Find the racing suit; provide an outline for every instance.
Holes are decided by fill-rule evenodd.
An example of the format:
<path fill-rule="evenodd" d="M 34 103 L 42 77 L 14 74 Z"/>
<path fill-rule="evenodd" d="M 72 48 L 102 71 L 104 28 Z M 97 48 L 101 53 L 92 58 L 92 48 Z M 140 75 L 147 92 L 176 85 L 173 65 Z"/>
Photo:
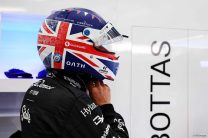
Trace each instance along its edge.
<path fill-rule="evenodd" d="M 33 84 L 27 91 L 24 97 L 21 107 L 20 116 L 22 131 L 22 138 L 128 138 L 128 132 L 125 126 L 124 120 L 121 115 L 115 112 L 112 104 L 108 104 L 100 106 L 96 105 L 87 94 L 86 89 L 85 83 L 80 78 L 75 75 L 63 75 L 57 76 L 52 73 L 45 78 Z"/>

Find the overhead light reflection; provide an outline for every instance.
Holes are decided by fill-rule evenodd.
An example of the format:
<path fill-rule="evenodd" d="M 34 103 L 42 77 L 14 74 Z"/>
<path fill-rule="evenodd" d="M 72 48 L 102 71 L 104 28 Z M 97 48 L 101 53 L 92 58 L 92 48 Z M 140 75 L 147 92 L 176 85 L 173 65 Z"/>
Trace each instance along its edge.
<path fill-rule="evenodd" d="M 131 50 L 132 46 L 130 42 L 121 41 L 123 42 L 118 42 L 111 44 L 112 50 L 112 51 L 121 52 L 125 52 L 133 50 L 132 49 Z"/>
<path fill-rule="evenodd" d="M 111 45 L 112 49 L 112 51 L 121 52 L 132 52 L 134 54 L 139 54 L 137 53 L 142 54 L 150 54 L 150 50 L 149 46 L 145 45 L 132 45 L 132 43 L 128 41 L 125 42 L 115 43 Z"/>
<path fill-rule="evenodd" d="M 139 46 L 134 46 L 132 50 L 132 53 L 135 54 L 150 54 L 150 47 L 146 45 L 137 45 Z"/>
<path fill-rule="evenodd" d="M 12 7 L 0 7 L 0 12 L 25 12 L 28 11 L 24 8 Z"/>

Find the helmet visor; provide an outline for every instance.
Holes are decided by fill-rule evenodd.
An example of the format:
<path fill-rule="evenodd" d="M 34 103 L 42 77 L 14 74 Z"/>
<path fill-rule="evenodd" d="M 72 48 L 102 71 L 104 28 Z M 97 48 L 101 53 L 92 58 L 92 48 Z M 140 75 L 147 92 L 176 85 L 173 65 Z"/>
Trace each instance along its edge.
<path fill-rule="evenodd" d="M 122 36 L 115 28 L 111 23 L 107 23 L 101 30 L 98 37 L 95 41 L 95 45 L 97 46 L 102 45 L 106 45 L 111 44 L 115 42 L 123 40 L 123 37 Z"/>
<path fill-rule="evenodd" d="M 101 30 L 98 30 L 90 28 L 86 28 L 83 32 L 84 35 L 89 37 L 94 43 L 94 45 L 98 47 L 102 45 L 104 46 L 107 45 L 123 40 L 123 36 L 119 33 L 111 23 L 107 23 Z M 89 35 L 86 35 L 87 34 Z"/>

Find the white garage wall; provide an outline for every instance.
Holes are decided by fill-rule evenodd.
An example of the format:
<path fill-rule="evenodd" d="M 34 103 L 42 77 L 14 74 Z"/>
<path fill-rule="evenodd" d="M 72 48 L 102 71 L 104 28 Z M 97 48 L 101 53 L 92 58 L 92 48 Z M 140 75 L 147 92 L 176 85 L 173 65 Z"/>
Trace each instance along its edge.
<path fill-rule="evenodd" d="M 188 127 L 184 128 L 184 125 L 179 125 L 180 122 L 171 124 L 181 127 L 181 130 L 172 130 L 171 133 L 176 133 L 171 135 L 180 138 L 176 134 L 188 137 L 208 137 L 207 127 L 208 125 L 206 117 L 208 114 L 205 107 L 207 106 L 206 97 L 207 83 L 207 64 L 208 54 L 206 54 L 207 48 L 207 32 L 197 30 L 208 30 L 208 21 L 207 17 L 208 9 L 207 10 L 208 1 L 204 0 L 125 0 L 104 0 L 106 1 L 90 0 L 87 1 L 83 0 L 30 0 L 0 0 L 0 12 L 18 12 L 43 15 L 48 15 L 52 10 L 70 7 L 83 7 L 91 9 L 108 19 L 117 26 L 119 31 L 125 34 L 130 35 L 130 39 L 124 41 L 120 46 L 118 52 L 121 57 L 120 59 L 121 63 L 117 78 L 114 84 L 110 83 L 113 93 L 113 103 L 115 104 L 116 108 L 125 118 L 127 126 L 132 133 L 132 137 L 137 138 L 136 135 L 146 136 L 142 130 L 142 126 L 134 124 L 136 120 L 133 120 L 135 114 L 146 109 L 138 109 L 136 112 L 135 106 L 142 107 L 142 97 L 138 97 L 138 101 L 134 103 L 138 96 L 143 96 L 141 95 L 134 95 L 136 90 L 141 90 L 146 89 L 144 85 L 138 86 L 137 83 L 145 81 L 139 78 L 146 71 L 136 65 L 141 61 L 136 59 L 141 58 L 147 58 L 147 55 L 139 53 L 135 54 L 133 52 L 134 48 L 138 46 L 137 43 L 132 45 L 132 42 L 138 41 L 142 38 L 141 34 L 137 36 L 138 27 L 142 26 L 145 28 L 154 27 L 158 27 L 162 29 L 167 28 L 185 29 L 184 32 L 187 31 L 187 35 L 182 38 L 189 38 L 188 44 L 184 47 L 188 48 L 182 52 L 176 53 L 176 55 L 187 56 L 187 57 L 184 67 L 188 69 L 184 72 L 189 74 L 184 76 L 184 85 L 181 84 L 185 92 L 184 98 L 186 99 L 182 105 L 189 109 L 185 112 L 181 111 L 179 107 L 173 108 L 171 110 L 173 116 L 178 115 L 173 112 L 181 112 L 188 116 L 190 121 L 186 122 Z M 180 95 L 174 95 L 175 101 L 180 100 Z M 146 31 L 146 33 L 152 33 L 152 31 Z M 182 39 L 181 35 L 176 39 Z M 148 37 L 148 34 L 144 34 L 145 37 Z M 165 36 L 158 34 L 160 36 L 166 38 Z M 181 91 L 183 89 L 176 89 L 176 90 Z M 146 134 L 150 133 L 147 129 Z M 172 66 L 176 67 L 177 63 Z M 183 40 L 184 43 L 187 40 Z"/>

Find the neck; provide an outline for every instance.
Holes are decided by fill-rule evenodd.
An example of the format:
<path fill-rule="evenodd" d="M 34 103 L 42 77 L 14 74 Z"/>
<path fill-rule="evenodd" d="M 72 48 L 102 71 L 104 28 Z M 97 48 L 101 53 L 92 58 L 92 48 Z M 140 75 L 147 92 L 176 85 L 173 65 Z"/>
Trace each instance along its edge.
<path fill-rule="evenodd" d="M 83 76 L 85 75 L 74 73 L 70 73 L 60 70 L 51 70 L 49 71 L 48 72 L 48 76 L 51 77 L 57 77 L 62 79 L 66 81 L 67 83 L 68 81 L 68 84 L 74 87 L 86 92 L 87 88 L 86 86 L 88 81 L 87 77 Z"/>

